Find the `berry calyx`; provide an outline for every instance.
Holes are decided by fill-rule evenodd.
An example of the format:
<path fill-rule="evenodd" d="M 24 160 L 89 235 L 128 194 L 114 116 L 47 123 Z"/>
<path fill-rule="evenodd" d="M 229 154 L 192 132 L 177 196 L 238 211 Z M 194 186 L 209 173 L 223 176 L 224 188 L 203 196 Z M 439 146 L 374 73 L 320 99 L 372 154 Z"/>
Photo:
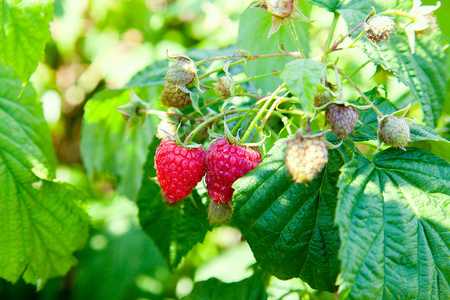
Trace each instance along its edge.
<path fill-rule="evenodd" d="M 410 137 L 410 128 L 405 118 L 400 116 L 388 116 L 380 121 L 378 130 L 377 134 L 380 141 L 392 146 L 401 148 L 405 150 L 405 148 L 411 140 Z"/>
<path fill-rule="evenodd" d="M 231 201 L 224 203 L 218 204 L 211 200 L 208 209 L 208 217 L 210 221 L 210 224 L 219 223 L 226 223 L 230 221 L 231 220 L 232 212 L 232 201 Z"/>
<path fill-rule="evenodd" d="M 193 83 L 194 79 L 197 74 L 197 69 L 193 60 L 192 60 L 186 56 L 179 55 L 181 56 L 176 56 L 174 60 L 170 65 L 166 74 L 167 81 L 175 85 L 188 85 Z"/>
<path fill-rule="evenodd" d="M 175 84 L 171 83 L 167 80 L 164 85 L 164 88 L 161 94 L 160 98 L 163 106 L 169 107 L 182 108 L 186 107 L 192 104 L 191 97 L 190 99 L 190 94 L 185 92 L 179 87 Z"/>
<path fill-rule="evenodd" d="M 206 170 L 205 158 L 206 154 L 202 147 L 191 149 L 179 146 L 173 140 L 162 140 L 156 151 L 154 168 L 156 168 L 157 178 L 167 200 L 171 202 L 177 202 L 186 197 L 190 194 L 199 181 L 200 182 L 204 175 Z"/>
<path fill-rule="evenodd" d="M 342 104 L 331 104 L 326 111 L 325 115 L 326 121 L 330 126 L 332 131 L 337 137 L 337 138 L 341 139 L 352 133 L 353 129 L 356 124 L 358 120 L 359 114 L 358 110 L 351 106 L 346 106 Z"/>
<path fill-rule="evenodd" d="M 390 37 L 394 31 L 396 25 L 394 21 L 390 17 L 378 15 L 376 15 L 369 18 L 366 23 L 364 28 L 365 34 L 368 40 L 375 45 L 379 43 L 385 41 L 389 41 Z"/>
<path fill-rule="evenodd" d="M 256 167 L 261 161 L 261 155 L 258 150 L 230 144 L 225 138 L 220 138 L 213 142 L 207 151 L 206 158 L 207 169 L 205 181 L 207 185 L 208 193 L 215 203 L 219 204 L 227 202 L 231 200 L 233 195 L 234 190 L 232 186 L 235 181 L 243 176 Z"/>
<path fill-rule="evenodd" d="M 328 160 L 328 152 L 326 144 L 322 136 L 303 136 L 299 130 L 295 136 L 287 142 L 287 145 L 285 157 L 285 163 L 288 170 L 296 183 L 303 183 L 312 181 L 321 172 Z"/>

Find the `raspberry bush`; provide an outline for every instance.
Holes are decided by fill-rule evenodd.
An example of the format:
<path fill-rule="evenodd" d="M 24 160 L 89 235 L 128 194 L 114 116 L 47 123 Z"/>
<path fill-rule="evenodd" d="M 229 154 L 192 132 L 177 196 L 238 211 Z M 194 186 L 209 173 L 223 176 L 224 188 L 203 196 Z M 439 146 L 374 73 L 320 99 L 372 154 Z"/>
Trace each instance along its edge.
<path fill-rule="evenodd" d="M 84 165 L 91 178 L 99 171 L 117 176 L 117 192 L 137 202 L 139 224 L 171 271 L 181 270 L 198 250 L 210 231 L 230 227 L 238 229 L 249 246 L 256 262 L 252 267 L 253 275 L 239 282 L 226 284 L 214 278 L 196 283 L 187 299 L 277 299 L 269 293 L 273 281 L 299 278 L 308 286 L 297 293 L 325 299 L 450 299 L 450 143 L 448 139 L 449 118 L 447 49 L 434 12 L 441 6 L 406 0 L 392 1 L 370 0 L 357 1 L 265 0 L 248 4 L 240 19 L 236 44 L 224 49 L 191 49 L 182 54 L 167 49 L 167 59 L 153 63 L 133 76 L 123 89 L 96 91 L 85 107 L 80 147 Z M 86 197 L 78 188 L 55 179 L 56 165 L 49 132 L 31 85 L 23 85 L 35 69 L 40 57 L 26 64 L 18 62 L 6 35 L 0 37 L 5 49 L 0 53 L 1 113 L 6 121 L 1 127 L 0 180 L 3 191 L 0 210 L 0 242 L 9 246 L 0 248 L 0 277 L 14 283 L 20 278 L 41 288 L 49 278 L 65 275 L 75 263 L 71 253 L 83 247 L 87 237 L 89 219 L 83 203 Z M 29 22 L 38 24 L 51 18 L 51 3 L 43 13 L 30 13 Z M 31 41 L 28 45 L 16 45 L 19 57 L 27 46 L 42 52 L 45 44 Z M 24 11 L 26 7 L 7 1 L 5 5 Z M 45 41 L 49 38 L 46 27 L 40 34 Z M 320 18 L 333 15 L 329 24 Z"/>

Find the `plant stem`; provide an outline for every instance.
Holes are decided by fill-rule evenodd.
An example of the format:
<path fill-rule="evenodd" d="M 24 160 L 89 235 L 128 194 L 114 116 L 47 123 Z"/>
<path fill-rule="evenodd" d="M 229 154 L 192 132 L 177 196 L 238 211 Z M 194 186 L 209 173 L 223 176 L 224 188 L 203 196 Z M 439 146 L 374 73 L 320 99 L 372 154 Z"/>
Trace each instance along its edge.
<path fill-rule="evenodd" d="M 196 63 L 197 66 L 204 64 L 204 63 L 216 60 L 232 58 L 238 58 L 240 57 L 245 59 L 230 63 L 229 65 L 230 67 L 236 65 L 243 63 L 247 61 L 265 58 L 284 56 L 291 56 L 296 58 L 300 58 L 304 55 L 300 52 L 282 52 L 280 53 L 276 53 L 259 55 L 243 54 L 238 54 L 222 56 L 207 58 Z M 223 68 L 217 68 L 201 75 L 198 79 L 202 79 L 216 72 L 220 72 Z"/>
<path fill-rule="evenodd" d="M 254 80 L 267 77 L 279 75 L 283 72 L 282 71 L 278 71 L 276 72 L 275 72 L 264 74 L 259 75 L 250 77 L 239 81 L 235 82 L 235 85 L 237 85 L 248 82 Z"/>
<path fill-rule="evenodd" d="M 293 35 L 297 45 L 297 47 L 302 57 L 303 56 L 304 56 L 302 48 L 300 44 L 300 43 L 296 30 L 294 22 L 292 19 L 293 18 L 287 18 L 289 19 L 289 23 L 290 25 L 291 31 Z"/>
<path fill-rule="evenodd" d="M 227 115 L 234 114 L 246 111 L 249 109 L 247 108 L 242 108 L 240 109 L 232 109 L 218 114 L 206 120 L 205 120 L 190 133 L 185 140 L 184 145 L 188 145 L 195 135 L 199 132 L 205 127 L 214 121 L 215 121 Z"/>
<path fill-rule="evenodd" d="M 337 25 L 340 15 L 339 13 L 335 11 L 334 13 L 334 17 L 331 25 L 328 37 L 326 41 L 325 48 L 325 49 L 329 49 L 331 45 L 332 39 Z"/>
<path fill-rule="evenodd" d="M 341 75 L 349 82 L 362 97 L 374 110 L 378 115 L 378 116 L 383 117 L 383 115 L 381 111 L 375 106 L 373 102 L 368 99 L 367 97 L 359 88 L 350 78 L 349 76 L 345 74 L 342 70 L 336 67 L 336 68 Z"/>
<path fill-rule="evenodd" d="M 415 22 L 416 19 L 415 16 L 413 16 L 403 11 L 397 10 L 389 9 L 386 11 L 381 13 L 381 15 L 396 15 L 408 18 L 414 22 Z"/>
<path fill-rule="evenodd" d="M 197 121 L 202 122 L 205 120 L 198 118 L 196 118 L 191 116 L 179 114 L 168 112 L 156 110 L 152 110 L 140 109 L 140 107 L 137 111 L 138 114 L 142 114 L 143 113 L 148 114 L 163 115 L 176 117 L 189 119 Z"/>
<path fill-rule="evenodd" d="M 330 53 L 341 49 L 338 49 L 338 47 L 344 40 L 355 32 L 365 24 L 365 22 L 362 22 L 345 35 L 340 37 L 334 44 L 320 57 L 322 58 L 329 54 Z"/>
<path fill-rule="evenodd" d="M 251 123 L 247 130 L 245 132 L 242 138 L 242 141 L 244 144 L 249 137 L 253 129 L 256 125 L 256 124 L 261 117 L 264 112 L 267 108 L 270 103 L 275 97 L 276 95 L 282 91 L 286 83 L 282 83 L 266 100 L 265 98 L 265 103 Z"/>

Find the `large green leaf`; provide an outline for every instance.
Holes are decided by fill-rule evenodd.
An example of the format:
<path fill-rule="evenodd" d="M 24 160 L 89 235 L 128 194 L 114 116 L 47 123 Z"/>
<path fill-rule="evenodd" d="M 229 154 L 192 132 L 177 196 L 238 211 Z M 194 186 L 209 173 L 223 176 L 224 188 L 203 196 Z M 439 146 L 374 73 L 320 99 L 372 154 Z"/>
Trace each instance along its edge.
<path fill-rule="evenodd" d="M 22 275 L 25 281 L 42 286 L 49 278 L 64 275 L 77 262 L 71 253 L 82 247 L 87 237 L 88 229 L 88 218 L 80 201 L 83 197 L 81 192 L 70 185 L 50 181 L 55 176 L 55 157 L 52 146 L 49 129 L 44 119 L 41 104 L 36 98 L 36 94 L 31 85 L 27 85 L 20 98 L 16 99 L 22 88 L 21 80 L 14 77 L 14 72 L 10 69 L 5 69 L 0 63 L 0 115 L 2 119 L 0 130 L 0 243 L 0 277 L 15 283 Z"/>
<path fill-rule="evenodd" d="M 450 161 L 450 142 L 440 136 L 432 128 L 410 122 L 411 141 L 410 146 L 427 150 L 437 155 Z M 377 140 L 378 121 L 378 116 L 374 110 L 370 109 L 362 112 L 361 110 L 359 120 L 362 124 L 356 126 L 351 136 L 354 141 L 360 141 Z M 389 100 L 381 96 L 376 87 L 372 90 L 364 94 L 373 102 L 382 113 L 386 115 L 390 114 L 398 110 Z M 355 103 L 362 105 L 367 103 L 360 97 Z"/>
<path fill-rule="evenodd" d="M 53 17 L 53 11 L 52 0 L 39 0 L 31 1 L 5 0 L 0 2 L 0 60 L 4 65 L 13 67 L 17 75 L 21 78 L 23 82 L 27 82 L 32 73 L 36 70 L 38 64 L 43 58 L 45 44 L 49 40 L 50 36 L 49 23 Z"/>
<path fill-rule="evenodd" d="M 128 90 L 106 90 L 96 94 L 86 105 L 81 136 L 81 152 L 84 166 L 91 177 L 94 171 L 109 172 L 115 175 L 119 178 L 118 192 L 125 195 L 131 200 L 135 199 L 142 180 L 142 175 L 141 170 L 146 158 L 147 148 L 154 136 L 157 127 L 152 124 L 152 119 L 147 118 L 142 127 L 138 126 L 127 132 L 126 129 L 126 123 L 117 109 L 118 106 L 126 104 L 130 101 Z M 145 89 L 142 90 L 136 89 L 135 92 L 145 92 Z"/>
<path fill-rule="evenodd" d="M 268 36 L 271 26 L 271 14 L 260 9 L 252 8 L 248 8 L 241 16 L 239 26 L 239 31 L 237 45 L 238 48 L 248 51 L 254 55 L 274 53 L 280 52 L 281 43 L 287 51 L 298 51 L 295 40 L 291 32 L 288 22 L 280 28 L 280 30 L 271 36 L 268 41 Z M 286 63 L 294 59 L 291 57 L 274 57 L 272 58 L 260 59 L 248 62 L 244 67 L 244 71 L 248 77 L 274 72 L 272 70 L 282 71 Z M 253 81 L 256 87 L 260 89 L 265 93 L 273 91 L 282 82 L 278 77 L 271 76 Z M 308 23 L 296 21 L 296 28 L 301 44 L 304 49 L 305 55 L 308 53 L 309 45 L 309 36 L 307 32 L 309 27 Z"/>
<path fill-rule="evenodd" d="M 441 33 L 438 31 L 433 33 L 418 35 L 416 39 L 415 54 L 411 53 L 407 38 L 403 31 L 399 27 L 389 42 L 383 42 L 377 47 L 368 42 L 365 43 L 364 52 L 368 55 L 372 62 L 380 65 L 385 69 L 393 72 L 398 79 L 408 87 L 421 104 L 424 114 L 424 119 L 429 126 L 435 127 L 441 113 L 446 95 L 446 84 L 447 78 L 445 64 L 446 57 L 441 44 Z"/>
<path fill-rule="evenodd" d="M 156 177 L 156 171 L 154 167 L 154 158 L 159 140 L 155 139 L 149 147 L 149 152 L 147 160 L 144 166 L 144 174 L 141 188 L 138 195 L 137 202 L 139 210 L 139 218 L 140 224 L 145 232 L 154 242 L 160 251 L 167 264 L 173 268 L 177 267 L 181 260 L 192 248 L 196 244 L 203 241 L 206 234 L 210 227 L 207 217 L 206 208 L 197 192 L 194 190 L 192 195 L 172 206 L 165 205 L 161 197 L 161 188 L 149 178 Z"/>
<path fill-rule="evenodd" d="M 206 281 L 199 282 L 195 283 L 193 291 L 187 296 L 181 299 L 184 300 L 225 300 L 234 299 L 257 300 L 264 300 L 268 297 L 264 287 L 264 278 L 261 271 L 246 279 L 239 282 L 225 283 L 215 278 L 212 278 Z"/>
<path fill-rule="evenodd" d="M 339 277 L 340 297 L 352 299 L 448 299 L 450 295 L 450 205 L 450 164 L 424 150 L 411 148 L 406 151 L 391 148 L 378 154 L 372 162 L 358 155 L 342 168 L 342 173 L 339 179 L 339 200 L 336 215 L 336 223 L 339 227 L 341 242 L 339 254 L 342 272 Z"/>
<path fill-rule="evenodd" d="M 341 166 L 346 162 L 350 160 L 354 150 L 352 146 L 345 144 L 338 149 L 330 151 L 328 162 L 323 172 L 312 182 L 307 185 L 294 183 L 285 166 L 284 158 L 286 144 L 279 141 L 272 149 L 264 161 L 255 169 L 235 183 L 233 218 L 250 246 L 258 262 L 265 271 L 282 279 L 288 279 L 294 277 L 300 277 L 315 289 L 331 291 L 336 291 L 335 281 L 339 270 L 339 263 L 337 256 L 339 245 L 338 231 L 334 226 L 334 218 L 338 191 L 336 186 Z"/>
<path fill-rule="evenodd" d="M 291 92 L 296 95 L 305 113 L 312 114 L 313 110 L 314 95 L 316 91 L 316 87 L 318 86 L 326 71 L 326 66 L 325 64 L 308 59 L 298 59 L 286 64 L 283 73 L 282 71 L 281 77 L 288 87 Z"/>
<path fill-rule="evenodd" d="M 0 248 L 0 277 L 12 282 L 16 282 L 22 274 L 25 281 L 29 283 L 37 284 L 40 289 L 49 278 L 65 275 L 76 263 L 76 259 L 72 256 L 72 252 L 82 248 L 88 235 L 88 217 L 80 202 L 83 198 L 83 192 L 68 184 L 40 180 L 32 174 L 28 173 L 17 165 L 10 166 L 15 163 L 14 157 L 6 153 L 1 153 L 0 166 L 0 183 L 1 187 L 0 198 L 0 244 L 5 246 Z"/>
<path fill-rule="evenodd" d="M 18 100 L 17 97 L 21 94 L 22 86 L 21 81 L 15 77 L 14 73 L 11 68 L 6 69 L 0 63 L 0 117 L 2 121 L 0 124 L 0 145 L 1 153 L 13 157 L 10 168 L 21 168 L 31 170 L 39 177 L 49 179 L 53 179 L 55 174 L 56 158 L 53 150 L 49 128 L 43 117 L 42 104 L 36 100 L 36 94 L 31 85 L 26 87 Z M 2 160 L 7 160 L 6 155 Z"/>

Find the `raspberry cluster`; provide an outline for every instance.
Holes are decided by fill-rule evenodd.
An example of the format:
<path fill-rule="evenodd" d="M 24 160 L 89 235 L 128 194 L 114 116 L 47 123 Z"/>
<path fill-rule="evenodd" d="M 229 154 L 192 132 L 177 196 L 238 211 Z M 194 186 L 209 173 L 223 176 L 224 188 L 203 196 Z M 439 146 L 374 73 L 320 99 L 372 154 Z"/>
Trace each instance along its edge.
<path fill-rule="evenodd" d="M 237 179 L 243 176 L 258 165 L 261 161 L 261 156 L 260 151 L 240 146 L 232 145 L 224 138 L 220 138 L 213 143 L 209 148 L 207 153 L 201 148 L 189 149 L 178 145 L 174 142 L 170 140 L 163 140 L 157 149 L 155 159 L 155 166 L 157 173 L 157 178 L 164 193 L 166 198 L 171 202 L 176 202 L 188 196 L 196 185 L 200 182 L 206 171 L 206 182 L 209 195 L 216 204 L 222 204 L 231 200 L 234 191 L 232 185 Z"/>

